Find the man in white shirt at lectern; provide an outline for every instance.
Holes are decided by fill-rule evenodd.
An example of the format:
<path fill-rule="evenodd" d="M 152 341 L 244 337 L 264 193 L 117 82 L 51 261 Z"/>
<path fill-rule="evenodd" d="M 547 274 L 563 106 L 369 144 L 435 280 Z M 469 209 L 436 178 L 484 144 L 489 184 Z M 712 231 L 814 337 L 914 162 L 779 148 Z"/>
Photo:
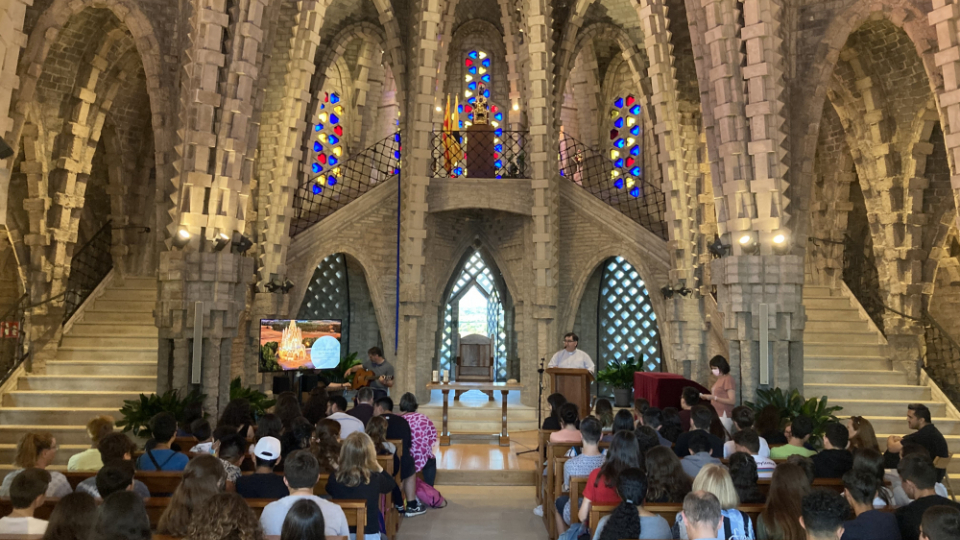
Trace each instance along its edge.
<path fill-rule="evenodd" d="M 582 351 L 577 349 L 579 339 L 577 335 L 571 332 L 564 335 L 564 348 L 557 352 L 552 358 L 547 367 L 549 368 L 580 369 L 584 369 L 589 370 L 592 374 L 595 373 L 595 364 L 588 354 Z"/>

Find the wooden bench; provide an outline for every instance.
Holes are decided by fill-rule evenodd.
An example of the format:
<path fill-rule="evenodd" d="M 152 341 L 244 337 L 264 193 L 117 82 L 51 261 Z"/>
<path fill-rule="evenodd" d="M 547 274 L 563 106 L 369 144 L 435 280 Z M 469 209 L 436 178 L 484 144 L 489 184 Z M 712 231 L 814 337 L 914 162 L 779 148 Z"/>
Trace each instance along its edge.
<path fill-rule="evenodd" d="M 656 504 L 644 505 L 644 509 L 652 513 L 664 518 L 671 527 L 675 524 L 676 517 L 682 510 L 682 504 L 676 503 L 674 504 Z M 589 518 L 589 522 L 592 527 L 596 527 L 602 517 L 611 513 L 617 506 L 596 505 L 591 507 Z M 736 508 L 750 517 L 754 524 L 755 530 L 757 520 L 766 505 L 760 504 L 743 504 Z"/>
<path fill-rule="evenodd" d="M 540 429 L 538 432 L 538 443 L 537 452 L 540 457 L 538 464 L 538 469 L 547 461 L 547 447 L 550 435 L 557 430 L 544 430 Z M 536 490 L 535 495 L 538 504 L 543 504 L 544 499 L 543 494 L 543 478 L 541 474 L 536 475 L 535 484 Z"/>

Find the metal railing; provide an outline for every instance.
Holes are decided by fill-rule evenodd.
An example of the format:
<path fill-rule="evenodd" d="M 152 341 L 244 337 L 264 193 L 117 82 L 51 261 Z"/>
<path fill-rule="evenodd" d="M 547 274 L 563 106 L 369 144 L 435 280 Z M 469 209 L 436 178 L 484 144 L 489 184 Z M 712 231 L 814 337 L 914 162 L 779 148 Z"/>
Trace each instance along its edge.
<path fill-rule="evenodd" d="M 434 178 L 457 178 L 461 177 L 490 179 L 511 178 L 530 178 L 530 169 L 526 151 L 529 135 L 528 131 L 506 131 L 500 128 L 491 128 L 487 130 L 438 131 L 432 134 L 431 141 L 432 173 Z"/>
<path fill-rule="evenodd" d="M 4 384 L 27 357 L 23 352 L 23 345 L 24 339 L 23 334 L 28 295 L 24 293 L 0 318 L 0 375 L 0 385 Z"/>
<path fill-rule="evenodd" d="M 643 176 L 643 154 L 641 150 L 636 156 L 626 155 L 621 159 L 615 160 L 569 136 L 564 136 L 560 143 L 560 175 L 579 185 L 596 197 L 665 240 L 669 239 L 666 218 L 666 196 L 658 187 L 646 181 Z M 616 166 L 620 161 L 624 163 L 620 166 Z"/>
<path fill-rule="evenodd" d="M 290 235 L 295 236 L 361 196 L 377 185 L 399 173 L 401 144 L 400 133 L 398 132 L 387 137 L 368 148 L 320 174 L 313 175 L 296 189 L 293 201 L 294 215 L 291 221 Z"/>
<path fill-rule="evenodd" d="M 73 255 L 66 289 L 64 295 L 64 324 L 68 321 L 114 266 L 111 253 L 112 239 L 112 222 L 108 221 L 82 246 Z"/>
<path fill-rule="evenodd" d="M 926 347 L 924 362 L 927 373 L 955 406 L 960 407 L 960 346 L 932 316 L 928 311 L 924 309 L 922 317 Z"/>

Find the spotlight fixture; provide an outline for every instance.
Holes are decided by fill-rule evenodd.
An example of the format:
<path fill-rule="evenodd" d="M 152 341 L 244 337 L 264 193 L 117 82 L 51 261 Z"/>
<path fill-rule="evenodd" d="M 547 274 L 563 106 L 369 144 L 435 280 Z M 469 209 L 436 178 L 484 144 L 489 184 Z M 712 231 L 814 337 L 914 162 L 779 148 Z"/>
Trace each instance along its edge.
<path fill-rule="evenodd" d="M 214 252 L 219 252 L 223 250 L 226 246 L 230 244 L 230 237 L 222 232 L 217 235 L 215 241 Z"/>
<path fill-rule="evenodd" d="M 247 236 L 240 234 L 238 240 L 234 241 L 232 245 L 232 251 L 236 253 L 243 254 L 252 247 L 253 243 Z"/>
<path fill-rule="evenodd" d="M 272 281 L 268 282 L 264 285 L 265 290 L 270 293 L 274 293 L 280 288 L 280 284 L 275 280 L 270 280 Z"/>
<path fill-rule="evenodd" d="M 682 286 L 678 289 L 675 289 L 672 285 L 668 285 L 661 288 L 661 292 L 664 298 L 668 299 L 673 298 L 674 294 L 678 294 L 683 297 L 687 297 L 695 291 L 684 286 Z"/>
<path fill-rule="evenodd" d="M 723 244 L 719 236 L 716 236 L 714 242 L 708 245 L 708 251 L 712 254 L 717 258 L 720 258 L 730 253 L 730 245 Z"/>
<path fill-rule="evenodd" d="M 754 234 L 746 232 L 739 237 L 738 242 L 740 244 L 741 250 L 744 254 L 755 254 L 759 249 L 759 244 Z"/>
<path fill-rule="evenodd" d="M 172 243 L 175 248 L 182 248 L 187 245 L 193 235 L 187 230 L 181 227 L 178 231 L 174 237 Z"/>
<path fill-rule="evenodd" d="M 518 103 L 514 103 L 512 107 L 512 108 L 514 111 L 518 111 L 519 109 L 519 105 Z"/>
<path fill-rule="evenodd" d="M 776 233 L 772 239 L 774 253 L 783 254 L 787 252 L 790 248 L 789 243 L 787 240 L 787 235 L 783 233 Z"/>
<path fill-rule="evenodd" d="M 283 294 L 287 294 L 291 291 L 294 286 L 294 284 L 291 280 L 287 279 L 280 285 L 280 290 Z"/>
<path fill-rule="evenodd" d="M 267 292 L 272 293 L 280 292 L 283 294 L 288 294 L 294 286 L 294 283 L 288 279 L 281 281 L 280 278 L 274 278 L 263 286 Z"/>

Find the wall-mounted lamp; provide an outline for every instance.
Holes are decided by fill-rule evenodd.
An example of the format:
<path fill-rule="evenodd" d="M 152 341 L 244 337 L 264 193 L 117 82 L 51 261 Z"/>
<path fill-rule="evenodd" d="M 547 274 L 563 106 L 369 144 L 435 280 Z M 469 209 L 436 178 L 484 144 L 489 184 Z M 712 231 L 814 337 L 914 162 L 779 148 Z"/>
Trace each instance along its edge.
<path fill-rule="evenodd" d="M 723 244 L 719 236 L 716 236 L 714 242 L 713 242 L 707 246 L 709 252 L 715 256 L 716 258 L 720 258 L 724 256 L 729 254 L 731 246 Z"/>
<path fill-rule="evenodd" d="M 253 243 L 249 238 L 242 234 L 239 235 L 239 239 L 232 244 L 232 251 L 235 253 L 243 254 L 252 247 Z"/>
<path fill-rule="evenodd" d="M 286 279 L 281 282 L 279 278 L 275 278 L 267 283 L 264 287 L 268 292 L 273 293 L 280 292 L 287 295 L 294 286 L 294 283 L 288 279 Z"/>
<path fill-rule="evenodd" d="M 783 254 L 787 252 L 790 248 L 787 235 L 784 233 L 776 233 L 772 239 L 773 249 L 775 253 L 779 254 Z"/>
<path fill-rule="evenodd" d="M 217 235 L 215 239 L 214 252 L 219 252 L 223 250 L 226 246 L 230 244 L 230 237 L 222 232 Z"/>
<path fill-rule="evenodd" d="M 693 290 L 686 287 L 675 288 L 671 285 L 661 287 L 661 292 L 664 298 L 668 299 L 673 298 L 674 294 L 678 294 L 684 297 L 688 296 L 694 292 Z"/>
<path fill-rule="evenodd" d="M 759 250 L 759 243 L 755 234 L 749 232 L 745 232 L 740 235 L 738 240 L 741 250 L 744 254 L 756 254 Z"/>
<path fill-rule="evenodd" d="M 187 245 L 190 240 L 192 236 L 188 230 L 181 228 L 177 232 L 173 239 L 172 243 L 173 247 L 180 249 Z"/>

